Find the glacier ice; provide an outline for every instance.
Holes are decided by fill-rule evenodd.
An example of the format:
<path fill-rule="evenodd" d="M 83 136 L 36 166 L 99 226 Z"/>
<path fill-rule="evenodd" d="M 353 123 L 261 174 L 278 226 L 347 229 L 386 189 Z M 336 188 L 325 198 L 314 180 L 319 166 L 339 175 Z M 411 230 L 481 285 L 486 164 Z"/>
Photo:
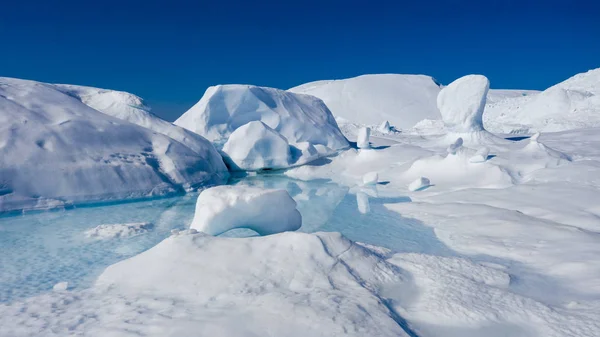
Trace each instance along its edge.
<path fill-rule="evenodd" d="M 246 85 L 220 85 L 208 88 L 200 101 L 176 120 L 175 124 L 201 135 L 213 142 L 219 147 L 223 146 L 236 130 L 249 122 L 260 121 L 284 137 L 292 147 L 302 143 L 307 143 L 316 148 L 318 153 L 314 158 L 330 155 L 349 146 L 327 106 L 319 99 L 312 96 L 293 93 L 277 89 Z M 306 158 L 296 158 L 295 163 L 306 162 Z M 301 152 L 300 157 L 305 155 Z M 228 151 L 233 149 L 228 147 Z"/>
<path fill-rule="evenodd" d="M 176 194 L 193 187 L 222 183 L 228 178 L 227 170 L 220 156 L 209 142 L 203 142 L 205 149 L 201 154 L 173 139 L 143 127 L 107 115 L 89 107 L 77 99 L 58 90 L 54 86 L 43 83 L 9 78 L 0 78 L 0 143 L 0 184 L 5 192 L 0 195 L 0 212 L 66 206 L 76 204 Z"/>
<path fill-rule="evenodd" d="M 467 75 L 456 80 L 441 90 L 437 98 L 437 104 L 446 128 L 450 131 L 460 133 L 474 132 L 484 130 L 483 125 L 483 113 L 489 88 L 489 81 L 485 76 L 479 75 Z"/>
<path fill-rule="evenodd" d="M 357 147 L 363 149 L 368 149 L 371 147 L 370 142 L 370 137 L 371 129 L 368 127 L 362 127 L 358 130 L 357 141 Z"/>
<path fill-rule="evenodd" d="M 240 127 L 233 131 L 224 145 L 223 150 L 226 154 L 225 160 L 231 162 L 230 167 L 236 170 L 258 170 L 268 168 L 276 169 L 289 167 L 292 162 L 292 157 L 289 145 L 287 139 L 277 132 L 260 121 L 252 121 Z"/>
<path fill-rule="evenodd" d="M 235 186 L 217 186 L 202 191 L 198 197 L 195 214 L 190 228 L 212 235 L 217 235 L 238 228 L 249 228 L 262 235 L 267 235 L 287 231 L 297 230 L 302 224 L 302 216 L 296 207 L 297 205 L 286 190 L 274 189 L 266 189 L 240 185 Z"/>

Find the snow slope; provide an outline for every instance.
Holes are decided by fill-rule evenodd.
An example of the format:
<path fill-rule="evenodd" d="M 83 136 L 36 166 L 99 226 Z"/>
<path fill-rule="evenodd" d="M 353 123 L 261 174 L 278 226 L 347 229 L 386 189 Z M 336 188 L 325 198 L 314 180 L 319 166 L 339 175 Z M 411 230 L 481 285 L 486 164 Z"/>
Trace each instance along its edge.
<path fill-rule="evenodd" d="M 308 83 L 289 89 L 292 92 L 313 95 L 323 100 L 337 119 L 370 126 L 379 125 L 387 120 L 394 127 L 400 129 L 406 129 L 410 128 L 423 119 L 440 119 L 441 117 L 436 105 L 436 99 L 441 87 L 432 77 L 423 75 L 373 74 L 346 79 L 317 81 Z"/>
<path fill-rule="evenodd" d="M 208 88 L 200 101 L 173 123 L 199 134 L 214 142 L 218 147 L 222 147 L 236 130 L 250 122 L 260 121 L 270 128 L 273 133 L 281 135 L 291 147 L 283 152 L 291 151 L 298 153 L 288 166 L 296 165 L 306 162 L 308 158 L 313 159 L 334 153 L 349 146 L 348 142 L 342 134 L 329 110 L 322 101 L 312 96 L 296 94 L 272 88 L 244 85 L 221 85 Z M 261 133 L 243 134 L 250 136 L 256 136 L 248 142 L 259 143 Z M 285 157 L 287 153 L 265 153 L 264 157 Z M 314 147 L 317 152 L 317 156 L 311 151 L 302 151 L 307 145 Z M 225 153 L 236 152 L 234 147 L 223 148 Z M 248 169 L 273 168 L 269 166 L 263 167 L 252 167 Z"/>
<path fill-rule="evenodd" d="M 523 130 L 531 132 L 535 131 L 550 132 L 600 126 L 600 68 L 578 74 L 537 94 L 528 93 L 524 96 L 512 98 L 507 98 L 487 105 L 485 116 L 491 131 L 507 132 Z"/>
<path fill-rule="evenodd" d="M 218 156 L 215 156 L 216 151 L 209 141 L 197 134 L 168 122 L 156 116 L 150 112 L 150 108 L 146 106 L 141 98 L 135 95 L 125 92 L 82 86 L 72 85 L 54 84 L 53 86 L 58 90 L 76 98 L 92 108 L 108 115 L 136 124 L 167 136 L 183 144 L 208 160 L 218 160 L 211 165 L 219 166 Z"/>
<path fill-rule="evenodd" d="M 54 207 L 80 203 L 137 198 L 172 194 L 196 186 L 222 183 L 227 176 L 226 169 L 219 155 L 209 142 L 204 141 L 204 148 L 198 147 L 196 151 L 171 138 L 131 123 L 107 115 L 89 107 L 77 99 L 45 83 L 8 78 L 0 78 L 0 195 L 0 211 Z"/>

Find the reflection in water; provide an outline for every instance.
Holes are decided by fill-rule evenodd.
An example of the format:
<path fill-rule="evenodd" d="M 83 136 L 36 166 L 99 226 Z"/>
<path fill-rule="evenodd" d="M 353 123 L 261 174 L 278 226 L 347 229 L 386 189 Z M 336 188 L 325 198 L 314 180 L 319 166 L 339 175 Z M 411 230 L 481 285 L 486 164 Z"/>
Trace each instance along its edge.
<path fill-rule="evenodd" d="M 171 230 L 187 228 L 193 218 L 197 194 L 189 194 L 181 197 L 76 209 L 66 211 L 46 212 L 0 218 L 0 302 L 33 295 L 50 290 L 55 283 L 66 281 L 75 289 L 88 287 L 107 266 L 147 250 L 168 236 Z M 352 240 L 387 247 L 395 251 L 405 251 L 447 254 L 448 250 L 439 242 L 431 230 L 415 221 L 402 218 L 399 214 L 386 210 L 384 203 L 411 202 L 408 197 L 390 198 L 378 198 L 376 187 L 359 188 L 355 191 L 326 180 L 302 181 L 275 174 L 262 174 L 232 180 L 229 184 L 242 184 L 270 188 L 286 189 L 296 201 L 303 219 L 302 232 L 328 231 L 339 231 Z M 85 237 L 84 232 L 101 224 L 116 224 L 134 222 L 146 222 L 154 224 L 150 231 L 134 237 L 105 240 L 96 240 Z M 238 229 L 226 233 L 221 236 L 237 237 L 256 236 L 252 230 Z"/>

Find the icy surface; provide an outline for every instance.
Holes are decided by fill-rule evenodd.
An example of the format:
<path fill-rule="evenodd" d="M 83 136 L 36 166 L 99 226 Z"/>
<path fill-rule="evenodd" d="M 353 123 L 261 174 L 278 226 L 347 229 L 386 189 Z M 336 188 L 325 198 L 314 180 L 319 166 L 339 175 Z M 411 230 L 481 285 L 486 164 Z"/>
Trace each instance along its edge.
<path fill-rule="evenodd" d="M 223 166 L 220 162 L 218 154 L 208 140 L 197 134 L 161 119 L 150 112 L 151 110 L 138 96 L 125 92 L 82 86 L 71 85 L 54 84 L 53 87 L 62 92 L 78 99 L 83 103 L 96 110 L 108 115 L 136 124 L 167 136 L 183 144 L 207 160 L 214 161 L 213 166 Z"/>
<path fill-rule="evenodd" d="M 474 132 L 483 130 L 483 113 L 490 83 L 486 77 L 481 75 L 467 75 L 456 80 L 441 90 L 437 98 L 437 106 L 441 113 L 442 119 L 447 129 L 453 132 Z"/>
<path fill-rule="evenodd" d="M 387 121 L 397 128 L 407 129 L 412 127 L 418 122 L 424 119 L 440 119 L 440 113 L 436 106 L 436 98 L 440 90 L 439 85 L 432 77 L 421 75 L 383 74 L 375 74 L 340 80 L 331 80 L 311 82 L 289 89 L 289 91 L 312 95 L 322 99 L 336 117 L 340 117 L 349 122 L 367 125 L 380 125 L 383 121 Z"/>
<path fill-rule="evenodd" d="M 429 179 L 424 177 L 419 177 L 414 181 L 409 184 L 408 189 L 411 191 L 418 191 L 423 189 L 431 185 L 431 183 Z"/>
<path fill-rule="evenodd" d="M 89 230 L 84 233 L 87 237 L 97 239 L 104 239 L 121 238 L 133 236 L 141 234 L 148 231 L 153 225 L 149 223 L 126 223 L 124 224 L 106 224 L 100 225 Z"/>
<path fill-rule="evenodd" d="M 0 78 L 0 187 L 0 212 L 25 209 L 48 208 L 111 200 L 131 199 L 180 193 L 185 189 L 198 186 L 222 183 L 227 177 L 226 167 L 210 143 L 205 143 L 205 151 L 201 154 L 173 139 L 139 126 L 107 115 L 91 108 L 80 101 L 44 83 L 7 78 Z"/>
<path fill-rule="evenodd" d="M 296 203 L 285 190 L 277 189 L 266 189 L 244 186 L 218 186 L 202 191 L 198 198 L 194 218 L 190 227 L 211 235 L 218 235 L 236 228 L 246 228 L 251 229 L 261 235 L 266 235 L 297 230 L 302 225 L 302 218 L 296 207 Z"/>
<path fill-rule="evenodd" d="M 239 128 L 252 121 L 260 121 L 284 137 L 292 147 L 302 143 L 307 143 L 320 150 L 312 159 L 332 154 L 339 150 L 347 148 L 349 144 L 340 131 L 336 122 L 328 108 L 322 101 L 315 97 L 297 94 L 272 88 L 243 85 L 220 85 L 208 88 L 201 100 L 189 110 L 176 120 L 175 124 L 201 135 L 221 146 L 226 143 L 232 134 Z M 297 161 L 306 162 L 306 158 L 297 158 Z M 231 151 L 236 149 L 229 146 L 225 152 Z M 306 155 L 301 151 L 300 157 Z"/>
<path fill-rule="evenodd" d="M 290 166 L 293 161 L 288 141 L 276 131 L 266 125 L 260 121 L 253 121 L 238 128 L 232 133 L 223 147 L 223 151 L 227 154 L 227 159 L 232 162 L 231 167 L 237 170 L 258 170 L 268 168 L 286 168 Z"/>
<path fill-rule="evenodd" d="M 369 127 L 363 127 L 359 129 L 357 139 L 357 147 L 359 148 L 366 149 L 370 148 L 370 142 L 369 142 L 371 130 Z"/>

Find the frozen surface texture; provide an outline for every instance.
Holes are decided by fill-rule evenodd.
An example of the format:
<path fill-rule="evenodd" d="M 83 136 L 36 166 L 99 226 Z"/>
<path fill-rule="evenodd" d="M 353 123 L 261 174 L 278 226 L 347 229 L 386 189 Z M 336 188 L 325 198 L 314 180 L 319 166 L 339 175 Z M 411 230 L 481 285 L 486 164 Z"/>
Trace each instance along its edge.
<path fill-rule="evenodd" d="M 547 132 L 552 132 L 583 128 L 600 126 L 600 68 L 576 75 L 541 92 L 529 91 L 499 91 L 486 108 L 485 120 L 487 129 L 497 132 L 506 132 L 525 133 L 542 131 Z M 508 95 L 512 92 L 520 95 Z"/>
<path fill-rule="evenodd" d="M 483 113 L 490 83 L 486 77 L 481 75 L 467 75 L 456 80 L 441 90 L 437 98 L 437 106 L 441 113 L 442 119 L 446 127 L 450 131 L 459 133 L 468 132 L 483 131 Z"/>
<path fill-rule="evenodd" d="M 374 74 L 339 80 L 331 80 L 311 82 L 289 89 L 289 91 L 312 95 L 320 98 L 325 102 L 335 116 L 348 122 L 374 126 L 380 125 L 383 121 L 387 121 L 396 128 L 407 129 L 412 127 L 418 122 L 424 119 L 440 119 L 440 113 L 436 106 L 436 98 L 440 90 L 439 84 L 432 77 L 420 75 L 383 74 Z"/>
<path fill-rule="evenodd" d="M 150 112 L 150 107 L 144 104 L 143 100 L 139 97 L 129 93 L 125 92 L 82 86 L 54 84 L 53 86 L 58 90 L 79 100 L 90 107 L 105 114 L 136 124 L 167 136 L 183 144 L 208 160 L 214 161 L 213 166 L 220 166 L 219 157 L 215 149 L 208 140 L 197 134 L 161 119 Z"/>
<path fill-rule="evenodd" d="M 291 146 L 307 143 L 318 149 L 318 154 L 310 159 L 332 154 L 349 146 L 327 106 L 319 99 L 313 96 L 297 94 L 272 88 L 243 85 L 220 85 L 208 88 L 201 100 L 189 110 L 176 120 L 175 124 L 201 135 L 221 146 L 226 143 L 232 134 L 239 128 L 250 122 L 259 121 L 275 131 L 285 138 Z M 306 162 L 305 153 L 300 151 L 294 163 L 301 162 Z M 229 146 L 226 152 L 236 150 Z"/>
<path fill-rule="evenodd" d="M 218 154 L 210 143 L 204 142 L 205 149 L 201 154 L 173 139 L 140 126 L 107 115 L 89 107 L 79 100 L 58 90 L 52 85 L 36 82 L 0 77 L 0 173 L 0 211 L 59 207 L 74 204 L 166 195 L 177 193 L 192 187 L 222 183 L 227 177 L 226 168 Z"/>
<path fill-rule="evenodd" d="M 106 224 L 100 225 L 89 230 L 85 232 L 85 235 L 90 238 L 99 239 L 104 239 L 121 238 L 133 236 L 141 234 L 149 230 L 153 225 L 149 223 L 126 223 L 124 224 Z"/>
<path fill-rule="evenodd" d="M 229 165 L 234 169 L 249 170 L 258 170 L 268 168 L 276 169 L 289 167 L 293 161 L 289 145 L 287 139 L 282 136 L 277 132 L 260 121 L 253 121 L 238 128 L 232 133 L 223 147 L 223 152 L 227 153 L 227 160 L 231 161 L 233 165 Z"/>
<path fill-rule="evenodd" d="M 287 231 L 297 230 L 302 225 L 302 218 L 296 207 L 296 203 L 285 190 L 276 190 L 245 186 L 217 186 L 203 191 L 198 197 L 194 219 L 190 227 L 208 234 L 217 235 L 236 228 L 249 228 L 262 235 L 272 234 Z"/>

